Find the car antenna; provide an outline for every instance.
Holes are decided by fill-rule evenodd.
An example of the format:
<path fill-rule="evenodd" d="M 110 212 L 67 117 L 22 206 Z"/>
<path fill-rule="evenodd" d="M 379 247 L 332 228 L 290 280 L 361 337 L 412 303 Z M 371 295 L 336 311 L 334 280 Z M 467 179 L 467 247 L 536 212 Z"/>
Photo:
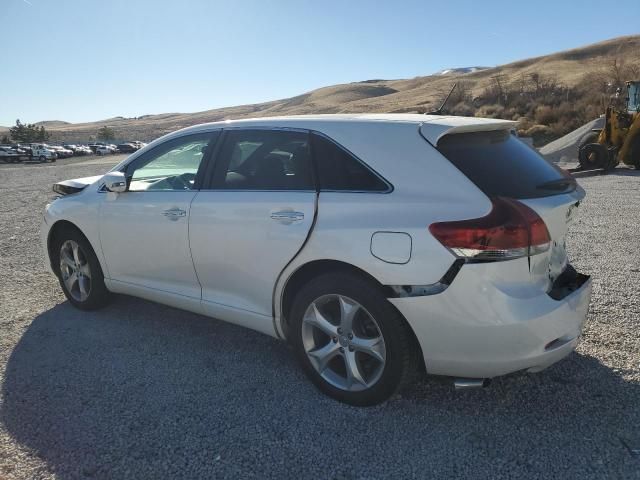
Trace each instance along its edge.
<path fill-rule="evenodd" d="M 427 112 L 426 111 L 425 115 L 441 115 L 443 114 L 443 110 L 447 102 L 451 96 L 457 85 L 457 81 L 456 83 L 454 83 L 451 89 L 446 97 L 438 109 L 433 111 Z"/>

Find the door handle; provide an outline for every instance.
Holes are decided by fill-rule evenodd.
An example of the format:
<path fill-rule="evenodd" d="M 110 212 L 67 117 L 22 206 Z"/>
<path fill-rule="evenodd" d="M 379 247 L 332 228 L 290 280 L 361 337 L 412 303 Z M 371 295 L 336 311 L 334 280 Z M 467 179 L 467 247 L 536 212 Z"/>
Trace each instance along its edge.
<path fill-rule="evenodd" d="M 176 221 L 181 217 L 185 217 L 186 215 L 186 211 L 182 209 L 175 207 L 176 208 L 171 208 L 163 211 L 162 214 L 164 216 L 170 220 Z"/>
<path fill-rule="evenodd" d="M 284 224 L 290 224 L 294 222 L 298 222 L 304 220 L 304 213 L 296 211 L 288 210 L 283 210 L 281 211 L 277 211 L 270 214 L 271 219 L 278 221 Z"/>

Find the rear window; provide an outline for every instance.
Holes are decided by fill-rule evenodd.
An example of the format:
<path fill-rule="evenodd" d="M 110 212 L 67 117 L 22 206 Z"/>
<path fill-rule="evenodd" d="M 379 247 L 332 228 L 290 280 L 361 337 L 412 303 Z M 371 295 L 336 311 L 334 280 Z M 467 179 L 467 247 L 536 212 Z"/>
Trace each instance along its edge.
<path fill-rule="evenodd" d="M 575 180 L 506 130 L 476 132 L 446 135 L 438 143 L 437 149 L 488 196 L 500 196 L 518 199 L 537 198 L 569 192 L 575 189 Z"/>

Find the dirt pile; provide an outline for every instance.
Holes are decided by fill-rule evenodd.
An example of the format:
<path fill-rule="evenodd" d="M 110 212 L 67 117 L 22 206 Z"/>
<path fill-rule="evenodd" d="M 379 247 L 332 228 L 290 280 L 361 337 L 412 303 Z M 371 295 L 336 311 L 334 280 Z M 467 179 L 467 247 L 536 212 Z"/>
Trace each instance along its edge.
<path fill-rule="evenodd" d="M 560 138 L 553 141 L 540 148 L 539 151 L 544 157 L 556 163 L 573 163 L 578 161 L 578 146 L 583 137 L 594 129 L 599 128 L 603 128 L 604 124 L 604 117 L 600 117 L 584 125 Z"/>

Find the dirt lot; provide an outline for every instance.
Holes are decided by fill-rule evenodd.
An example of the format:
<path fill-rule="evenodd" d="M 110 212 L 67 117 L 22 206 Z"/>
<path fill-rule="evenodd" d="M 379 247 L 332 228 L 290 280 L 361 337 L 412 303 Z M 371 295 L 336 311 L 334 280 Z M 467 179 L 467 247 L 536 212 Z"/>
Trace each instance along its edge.
<path fill-rule="evenodd" d="M 426 378 L 410 392 L 377 408 L 361 409 L 344 406 L 320 395 L 301 374 L 285 344 L 236 326 L 127 297 L 119 297 L 105 311 L 82 314 L 69 306 L 52 276 L 44 270 L 37 233 L 44 204 L 53 196 L 50 187 L 55 180 L 97 174 L 108 167 L 93 160 L 46 165 L 0 166 L 0 376 L 0 479 L 79 478 L 450 478 L 640 478 L 640 228 L 640 175 L 624 169 L 607 176 L 579 179 L 589 194 L 574 223 L 569 249 L 577 269 L 594 275 L 593 300 L 583 341 L 573 355 L 542 373 L 513 375 L 495 380 L 488 389 L 456 393 L 446 379 Z"/>

